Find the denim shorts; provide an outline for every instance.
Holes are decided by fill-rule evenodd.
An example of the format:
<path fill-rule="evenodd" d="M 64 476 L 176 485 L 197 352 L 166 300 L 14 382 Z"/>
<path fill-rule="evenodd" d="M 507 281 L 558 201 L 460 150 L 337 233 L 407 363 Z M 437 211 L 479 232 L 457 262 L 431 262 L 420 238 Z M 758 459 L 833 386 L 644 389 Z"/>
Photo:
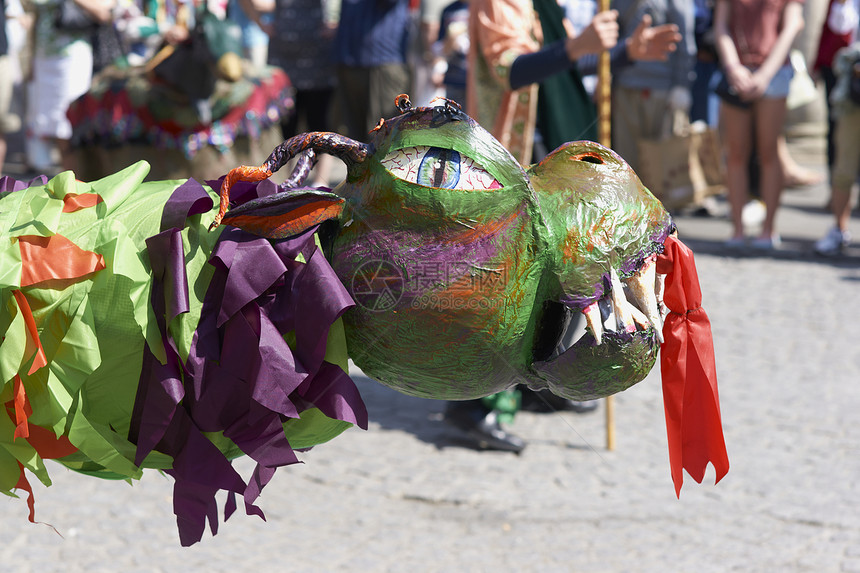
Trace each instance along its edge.
<path fill-rule="evenodd" d="M 767 98 L 785 98 L 788 96 L 790 83 L 794 73 L 793 68 L 789 65 L 785 65 L 778 70 L 778 71 L 772 79 L 762 97 Z"/>

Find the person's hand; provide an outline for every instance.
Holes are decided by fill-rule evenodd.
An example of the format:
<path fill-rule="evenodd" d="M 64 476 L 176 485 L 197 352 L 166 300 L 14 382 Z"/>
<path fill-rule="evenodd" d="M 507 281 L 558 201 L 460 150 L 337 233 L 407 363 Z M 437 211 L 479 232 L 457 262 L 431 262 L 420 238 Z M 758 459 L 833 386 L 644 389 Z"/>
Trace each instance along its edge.
<path fill-rule="evenodd" d="M 763 96 L 769 85 L 772 79 L 772 76 L 764 74 L 760 69 L 751 74 L 751 81 L 748 88 L 740 93 L 742 99 L 749 101 L 757 100 Z"/>
<path fill-rule="evenodd" d="M 263 13 L 272 13 L 275 8 L 275 2 L 272 0 L 251 0 L 252 5 L 258 12 Z"/>
<path fill-rule="evenodd" d="M 669 93 L 667 103 L 671 111 L 678 111 L 689 112 L 692 105 L 692 98 L 690 90 L 688 88 L 680 86 L 673 86 Z"/>
<path fill-rule="evenodd" d="M 186 41 L 189 37 L 189 29 L 182 25 L 173 25 L 164 33 L 164 38 L 170 45 L 177 45 Z"/>
<path fill-rule="evenodd" d="M 650 15 L 646 14 L 630 37 L 626 41 L 628 55 L 631 60 L 660 61 L 666 60 L 671 52 L 675 51 L 682 38 L 677 25 L 671 24 L 666 24 L 654 27 L 651 26 L 652 20 Z"/>
<path fill-rule="evenodd" d="M 729 85 L 736 94 L 744 101 L 751 101 L 758 98 L 763 93 L 767 86 L 766 83 L 762 88 L 760 85 L 760 78 L 756 78 L 754 74 L 746 67 L 738 63 L 734 65 L 727 67 L 725 71 Z"/>
<path fill-rule="evenodd" d="M 597 53 L 610 49 L 615 46 L 618 40 L 619 28 L 617 21 L 618 11 L 610 10 L 595 15 L 588 27 L 583 30 L 581 34 L 575 37 L 568 37 L 565 45 L 567 54 L 570 61 L 575 61 L 586 54 Z"/>
<path fill-rule="evenodd" d="M 444 86 L 444 78 L 448 68 L 447 62 L 442 57 L 435 60 L 431 70 L 431 82 L 435 88 L 440 88 Z"/>
<path fill-rule="evenodd" d="M 735 64 L 726 67 L 725 71 L 726 77 L 729 83 L 730 90 L 738 95 L 738 97 L 745 101 L 753 101 L 756 88 L 756 81 L 753 77 L 753 73 L 747 67 L 740 64 Z"/>

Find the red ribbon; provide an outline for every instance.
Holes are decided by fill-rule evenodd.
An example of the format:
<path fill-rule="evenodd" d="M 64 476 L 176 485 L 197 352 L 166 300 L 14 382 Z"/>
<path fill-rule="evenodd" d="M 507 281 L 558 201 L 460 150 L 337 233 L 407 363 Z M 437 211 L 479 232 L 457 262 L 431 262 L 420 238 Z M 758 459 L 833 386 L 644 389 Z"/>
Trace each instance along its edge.
<path fill-rule="evenodd" d="M 707 464 L 712 463 L 716 472 L 715 483 L 720 481 L 730 469 L 722 429 L 713 343 L 710 322 L 701 304 L 701 292 L 692 251 L 676 238 L 670 236 L 665 242 L 665 251 L 657 259 L 657 272 L 666 275 L 664 295 L 664 303 L 669 310 L 663 329 L 665 342 L 661 347 L 661 371 L 671 471 L 677 497 L 682 486 L 684 468 L 699 484 L 703 480 Z"/>

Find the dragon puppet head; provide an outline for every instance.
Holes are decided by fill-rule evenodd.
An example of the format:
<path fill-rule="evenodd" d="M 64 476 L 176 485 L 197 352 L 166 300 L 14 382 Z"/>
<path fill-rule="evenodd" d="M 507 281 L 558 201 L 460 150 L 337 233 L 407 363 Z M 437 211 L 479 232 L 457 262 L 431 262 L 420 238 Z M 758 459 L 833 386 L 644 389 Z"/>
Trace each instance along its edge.
<path fill-rule="evenodd" d="M 571 142 L 555 150 L 541 162 L 524 170 L 496 139 L 450 101 L 435 107 L 412 108 L 405 95 L 396 101 L 403 115 L 379 123 L 365 144 L 326 132 L 299 135 L 283 143 L 260 168 L 238 168 L 225 177 L 219 221 L 266 237 L 283 238 L 325 221 L 326 248 L 333 268 L 358 304 L 344 316 L 351 359 L 368 375 L 406 394 L 459 401 L 488 395 L 518 384 L 550 389 L 560 396 L 582 400 L 608 396 L 642 380 L 655 364 L 662 327 L 655 259 L 674 226 L 668 213 L 619 155 L 594 142 Z M 303 160 L 279 193 L 227 210 L 230 188 L 236 181 L 264 179 L 299 153 Z M 317 151 L 342 157 L 347 166 L 347 178 L 331 193 L 300 187 Z M 584 313 L 589 331 L 567 349 L 559 346 L 573 313 Z"/>
<path fill-rule="evenodd" d="M 213 192 L 194 180 L 143 182 L 149 167 L 142 162 L 93 183 L 76 182 L 71 172 L 30 184 L 0 179 L 0 321 L 0 394 L 8 415 L 0 418 L 0 492 L 28 490 L 29 520 L 34 521 L 33 496 L 24 469 L 51 484 L 43 460 L 49 458 L 84 474 L 107 478 L 138 478 L 144 468 L 161 468 L 174 478 L 174 509 L 183 546 L 201 540 L 207 522 L 216 531 L 216 492 L 226 489 L 225 520 L 242 496 L 247 513 L 263 514 L 254 503 L 276 468 L 299 461 L 294 452 L 330 440 L 351 424 L 367 426 L 367 411 L 349 374 L 348 356 L 369 376 L 410 395 L 447 400 L 478 398 L 522 383 L 574 399 L 605 397 L 644 379 L 660 355 L 673 482 L 679 492 L 685 468 L 700 483 L 711 460 L 720 478 L 729 470 L 720 420 L 713 351 L 691 252 L 675 238 L 669 215 L 616 153 L 592 142 L 570 142 L 525 171 L 496 140 L 452 103 L 415 109 L 404 95 L 397 99 L 402 115 L 379 123 L 366 144 L 321 132 L 299 135 L 278 146 L 262 166 L 235 168 L 221 180 L 221 208 L 213 215 Z M 331 192 L 302 186 L 318 152 L 334 154 L 347 164 L 346 180 Z M 588 332 L 572 345 L 561 344 L 573 312 L 585 314 Z M 253 477 L 246 482 L 228 461 L 244 453 L 256 460 Z M 265 179 L 296 156 L 294 172 L 280 187 Z"/>

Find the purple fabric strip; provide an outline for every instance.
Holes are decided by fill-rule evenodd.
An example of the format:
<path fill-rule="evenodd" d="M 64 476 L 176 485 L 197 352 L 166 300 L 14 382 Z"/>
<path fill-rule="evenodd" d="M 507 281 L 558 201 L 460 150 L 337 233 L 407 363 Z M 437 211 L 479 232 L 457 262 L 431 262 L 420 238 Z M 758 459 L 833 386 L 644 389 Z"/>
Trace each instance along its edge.
<path fill-rule="evenodd" d="M 247 514 L 265 516 L 254 503 L 278 467 L 299 462 L 283 431 L 284 420 L 297 417 L 306 409 L 316 407 L 328 416 L 367 428 L 367 411 L 351 378 L 338 367 L 323 360 L 330 325 L 354 304 L 314 241 L 315 228 L 289 239 L 269 241 L 230 227 L 224 229 L 209 261 L 216 268 L 206 293 L 187 362 L 181 362 L 167 327 L 171 319 L 188 309 L 182 240 L 176 222 L 180 215 L 164 213 L 162 220 L 170 228 L 147 241 L 153 272 L 152 302 L 169 360 L 163 365 L 146 349 L 129 438 L 138 445 L 137 464 L 153 449 L 173 456 L 174 504 L 181 544 L 190 545 L 201 539 L 208 521 L 213 534 L 217 532 L 216 492 L 226 489 L 225 520 L 237 509 L 235 495 L 241 493 Z M 247 485 L 203 432 L 220 432 L 258 463 Z M 169 203 L 174 211 L 191 213 L 201 205 L 193 187 L 180 186 Z M 238 195 L 244 200 L 252 199 L 258 186 L 247 186 Z M 294 350 L 285 342 L 284 336 L 294 330 L 297 342 Z M 277 191 L 275 184 L 261 185 L 260 194 Z M 301 252 L 306 264 L 294 260 Z"/>
<path fill-rule="evenodd" d="M 186 217 L 207 212 L 214 206 L 212 200 L 201 184 L 193 179 L 189 179 L 175 189 L 170 198 L 166 203 L 162 211 L 161 230 L 164 231 L 171 228 L 183 228 Z"/>
<path fill-rule="evenodd" d="M 251 236 L 250 240 L 237 241 L 222 251 L 220 246 L 239 235 L 250 236 L 234 228 L 224 229 L 230 236 L 219 242 L 219 246 L 212 255 L 220 260 L 224 268 L 229 268 L 225 290 L 225 297 L 222 301 L 217 326 L 221 326 L 232 316 L 252 300 L 257 298 L 277 281 L 287 271 L 287 267 L 276 251 L 262 247 L 269 244 L 267 239 Z"/>
<path fill-rule="evenodd" d="M 242 181 L 234 183 L 230 191 L 230 204 L 236 206 L 254 199 L 266 197 L 274 194 L 280 192 L 279 187 L 269 179 L 255 183 Z M 213 190 L 220 191 L 225 176 L 215 180 L 207 180 L 206 184 L 210 186 Z"/>
<path fill-rule="evenodd" d="M 144 355 L 142 369 L 130 423 L 129 441 L 137 445 L 134 463 L 140 466 L 147 455 L 162 441 L 174 417 L 178 405 L 184 396 L 184 388 L 175 354 L 171 353 L 167 364 L 163 365 L 151 354 L 148 346 L 144 343 Z"/>
<path fill-rule="evenodd" d="M 293 288 L 295 293 L 294 302 L 295 329 L 297 338 L 297 352 L 305 366 L 312 371 L 316 371 L 322 363 L 330 325 L 354 304 L 350 295 L 331 267 L 321 251 L 317 250 L 308 258 L 304 272 L 297 276 Z"/>
<path fill-rule="evenodd" d="M 312 379 L 306 380 L 298 391 L 302 398 L 312 403 L 330 418 L 343 420 L 354 424 L 363 429 L 367 429 L 368 419 L 367 410 L 353 381 L 340 367 L 324 361 L 319 370 Z"/>
<path fill-rule="evenodd" d="M 144 343 L 143 362 L 129 432 L 129 440 L 137 445 L 134 463 L 139 466 L 150 452 L 161 442 L 173 420 L 178 405 L 185 395 L 182 370 L 178 353 L 172 340 L 168 336 L 167 325 L 175 316 L 188 311 L 189 305 L 187 283 L 181 234 L 175 227 L 149 238 L 146 242 L 152 270 L 153 282 L 150 299 L 167 358 L 166 364 L 162 364 L 152 355 L 148 346 Z"/>
<path fill-rule="evenodd" d="M 28 188 L 34 186 L 46 185 L 48 180 L 45 175 L 40 175 L 27 182 L 20 181 L 9 176 L 4 176 L 0 177 L 0 193 L 13 192 L 20 191 Z"/>
<path fill-rule="evenodd" d="M 158 292 L 158 300 L 153 300 L 158 320 L 166 318 L 167 324 L 180 314 L 188 312 L 189 308 L 189 301 L 188 284 L 184 260 L 185 255 L 183 247 L 183 242 L 180 230 L 176 228 L 171 228 L 146 240 L 152 270 L 155 281 L 152 293 L 153 299 Z"/>
<path fill-rule="evenodd" d="M 174 456 L 173 469 L 165 472 L 175 478 L 174 491 L 174 512 L 177 517 L 177 524 L 182 546 L 189 546 L 200 540 L 205 529 L 205 521 L 209 521 L 213 535 L 217 533 L 218 522 L 215 495 L 220 489 L 238 493 L 244 491 L 245 483 L 229 462 L 213 444 L 195 428 L 187 415 L 182 415 L 177 417 L 168 434 L 170 439 L 160 446 Z"/>

